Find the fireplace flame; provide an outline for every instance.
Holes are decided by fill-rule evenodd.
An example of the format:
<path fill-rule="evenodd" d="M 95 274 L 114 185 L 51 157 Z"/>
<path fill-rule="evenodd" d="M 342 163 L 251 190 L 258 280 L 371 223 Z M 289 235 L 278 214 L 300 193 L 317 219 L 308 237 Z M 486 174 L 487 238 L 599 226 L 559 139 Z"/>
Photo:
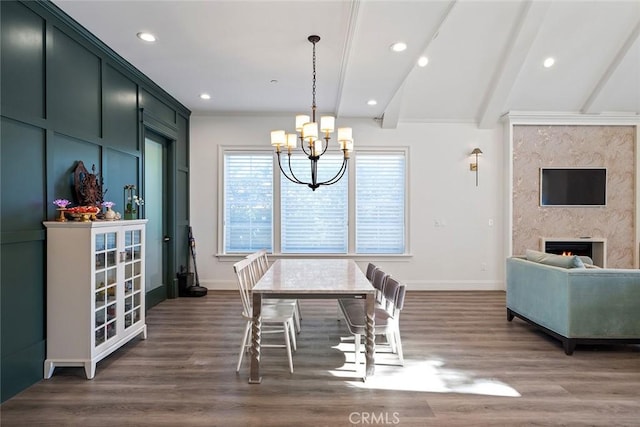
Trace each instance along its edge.
<path fill-rule="evenodd" d="M 572 256 L 573 254 L 572 252 L 568 251 L 563 251 L 562 255 L 565 256 Z"/>

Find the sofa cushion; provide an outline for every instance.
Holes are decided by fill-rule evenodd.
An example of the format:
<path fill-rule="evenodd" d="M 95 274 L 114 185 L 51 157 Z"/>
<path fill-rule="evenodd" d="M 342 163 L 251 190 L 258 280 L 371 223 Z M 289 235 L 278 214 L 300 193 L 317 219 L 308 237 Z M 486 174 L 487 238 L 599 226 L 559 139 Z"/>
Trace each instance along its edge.
<path fill-rule="evenodd" d="M 577 256 L 568 256 L 552 254 L 528 249 L 526 251 L 526 258 L 527 260 L 547 265 L 565 268 L 585 268 L 583 261 Z"/>

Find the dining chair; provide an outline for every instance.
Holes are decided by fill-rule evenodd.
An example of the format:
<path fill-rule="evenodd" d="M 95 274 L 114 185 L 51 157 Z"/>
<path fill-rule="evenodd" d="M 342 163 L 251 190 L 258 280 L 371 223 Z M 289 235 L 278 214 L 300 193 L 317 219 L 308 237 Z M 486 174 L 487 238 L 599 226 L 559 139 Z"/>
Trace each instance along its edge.
<path fill-rule="evenodd" d="M 259 259 L 266 256 L 266 252 L 259 251 L 244 258 L 248 261 L 248 266 L 244 267 L 248 269 L 247 281 L 250 291 L 254 287 L 268 268 L 268 264 L 264 270 L 258 265 L 263 263 Z M 296 341 L 295 332 L 300 332 L 300 323 L 297 314 L 297 300 L 293 299 L 278 299 L 262 298 L 262 304 L 263 308 L 266 306 L 276 306 L 281 305 L 294 307 L 294 313 L 292 325 L 290 329 L 291 333 L 292 347 L 296 350 Z"/>
<path fill-rule="evenodd" d="M 372 263 L 369 263 L 366 270 L 366 277 L 371 283 L 373 280 L 373 275 L 375 271 L 378 267 Z"/>
<path fill-rule="evenodd" d="M 393 278 L 388 277 L 384 286 L 383 299 L 382 303 L 375 306 L 375 336 L 384 335 L 386 338 L 392 353 L 397 354 L 400 366 L 404 365 L 403 353 L 399 325 L 400 313 L 403 308 L 406 290 L 406 286 Z M 354 335 L 355 349 L 354 362 L 357 370 L 360 353 L 360 349 L 362 336 L 366 333 L 366 315 L 364 304 L 344 304 L 345 300 L 339 300 L 339 304 L 345 318 L 349 331 Z"/>
<path fill-rule="evenodd" d="M 389 275 L 377 267 L 370 268 L 373 264 L 369 263 L 366 275 L 376 290 L 375 299 L 376 306 L 380 306 L 383 298 L 382 294 L 384 287 Z M 364 301 L 361 299 L 348 298 L 338 299 L 338 322 L 341 319 L 344 307 L 345 308 L 352 305 L 363 305 Z M 371 278 L 368 277 L 370 274 Z"/>
<path fill-rule="evenodd" d="M 296 350 L 296 345 L 294 327 L 294 316 L 295 308 L 292 304 L 270 305 L 263 305 L 261 311 L 261 334 L 280 333 L 284 333 L 285 345 L 271 344 L 261 344 L 261 348 L 268 347 L 286 347 L 290 372 L 293 373 L 292 349 Z M 245 258 L 232 266 L 236 275 L 243 308 L 242 316 L 246 323 L 236 370 L 236 372 L 239 372 L 245 352 L 251 347 L 251 330 L 253 321 L 252 294 L 252 289 L 254 284 L 254 275 L 251 268 L 251 260 Z"/>
<path fill-rule="evenodd" d="M 250 266 L 253 277 L 253 285 L 255 285 L 260 278 L 265 274 L 269 267 L 268 255 L 266 249 L 261 249 L 244 257 L 251 261 Z M 284 304 L 294 305 L 295 309 L 295 314 L 294 318 L 295 324 L 295 331 L 299 333 L 301 330 L 301 314 L 298 299 L 263 299 L 263 305 Z"/>
<path fill-rule="evenodd" d="M 378 268 L 373 272 L 372 284 L 376 291 L 376 304 L 382 304 L 384 297 L 384 289 L 388 279 L 390 276 L 382 270 Z"/>
<path fill-rule="evenodd" d="M 268 254 L 266 249 L 262 249 L 246 256 L 246 258 L 250 258 L 254 264 L 257 272 L 260 278 L 267 271 L 269 267 Z"/>

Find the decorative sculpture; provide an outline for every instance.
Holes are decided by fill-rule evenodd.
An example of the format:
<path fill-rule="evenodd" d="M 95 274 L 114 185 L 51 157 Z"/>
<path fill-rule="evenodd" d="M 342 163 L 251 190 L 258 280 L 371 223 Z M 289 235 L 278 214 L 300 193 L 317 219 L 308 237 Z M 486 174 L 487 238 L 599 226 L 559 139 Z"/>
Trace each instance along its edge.
<path fill-rule="evenodd" d="M 95 163 L 92 167 L 92 173 L 89 173 L 85 167 L 82 161 L 78 161 L 74 173 L 74 183 L 75 195 L 79 205 L 86 206 L 101 206 L 104 200 L 104 194 L 106 194 L 107 190 L 103 190 L 103 181 L 102 176 L 98 176 L 95 172 Z"/>

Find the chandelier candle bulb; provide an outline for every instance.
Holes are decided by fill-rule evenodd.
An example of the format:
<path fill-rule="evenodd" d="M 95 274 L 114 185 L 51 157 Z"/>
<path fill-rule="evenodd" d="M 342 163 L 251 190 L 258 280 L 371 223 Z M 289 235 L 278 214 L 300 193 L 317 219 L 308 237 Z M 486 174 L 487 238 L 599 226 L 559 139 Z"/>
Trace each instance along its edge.
<path fill-rule="evenodd" d="M 345 151 L 345 156 L 349 157 L 348 156 L 348 154 L 353 151 L 353 141 L 351 140 L 346 140 L 342 141 L 339 141 L 340 147 L 341 150 Z"/>
<path fill-rule="evenodd" d="M 332 116 L 321 116 L 320 127 L 322 132 L 324 132 L 328 134 L 334 132 L 335 126 L 335 118 Z"/>
<path fill-rule="evenodd" d="M 316 140 L 314 143 L 313 147 L 313 151 L 316 157 L 317 156 L 321 156 L 322 154 L 323 148 L 322 143 L 320 140 Z"/>
<path fill-rule="evenodd" d="M 314 141 L 318 138 L 318 127 L 317 123 L 314 122 L 304 123 L 303 129 L 302 136 L 304 139 L 308 139 L 311 144 Z"/>
<path fill-rule="evenodd" d="M 285 132 L 286 131 L 282 130 L 271 131 L 271 145 L 279 147 L 281 145 L 285 145 Z"/>
<path fill-rule="evenodd" d="M 286 135 L 286 145 L 289 150 L 295 149 L 297 146 L 297 134 L 291 133 L 287 134 Z"/>
<path fill-rule="evenodd" d="M 353 151 L 353 147 L 354 143 L 353 140 L 347 140 L 346 143 L 346 148 L 347 152 L 349 152 Z"/>
<path fill-rule="evenodd" d="M 352 128 L 348 127 L 343 127 L 338 129 L 338 141 L 342 142 L 352 140 Z"/>
<path fill-rule="evenodd" d="M 304 125 L 310 122 L 310 116 L 306 115 L 297 115 L 295 118 L 295 127 L 296 131 L 302 133 Z"/>

